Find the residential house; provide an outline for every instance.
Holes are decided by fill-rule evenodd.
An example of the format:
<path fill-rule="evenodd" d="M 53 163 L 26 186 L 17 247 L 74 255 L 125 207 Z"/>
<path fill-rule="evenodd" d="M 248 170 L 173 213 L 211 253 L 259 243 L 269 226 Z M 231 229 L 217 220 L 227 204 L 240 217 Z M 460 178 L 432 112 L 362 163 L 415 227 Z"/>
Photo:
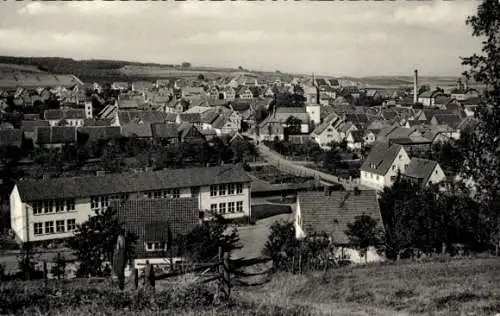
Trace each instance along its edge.
<path fill-rule="evenodd" d="M 379 255 L 374 247 L 369 247 L 366 257 L 362 257 L 346 233 L 350 224 L 355 223 L 356 217 L 364 215 L 369 216 L 377 222 L 377 226 L 383 230 L 384 228 L 376 192 L 372 190 L 354 191 L 331 191 L 325 190 L 325 192 L 312 191 L 306 192 L 299 192 L 297 198 L 297 206 L 294 219 L 294 224 L 296 233 L 296 237 L 300 239 L 318 233 L 326 233 L 335 247 L 335 253 L 329 254 L 337 260 L 346 260 L 356 263 L 383 261 L 383 257 Z"/>
<path fill-rule="evenodd" d="M 258 129 L 258 135 L 261 140 L 274 140 L 276 137 L 281 140 L 285 140 L 285 130 L 287 126 L 287 120 L 291 117 L 298 119 L 301 123 L 300 130 L 302 134 L 309 134 L 309 115 L 304 108 L 294 107 L 296 108 L 277 108 L 273 113 L 269 115 L 259 124 Z"/>
<path fill-rule="evenodd" d="M 80 143 L 92 142 L 105 141 L 121 138 L 121 131 L 120 127 L 104 126 L 86 126 L 84 127 L 79 127 L 77 130 L 77 141 Z"/>
<path fill-rule="evenodd" d="M 391 187 L 398 173 L 399 172 L 404 173 L 410 163 L 410 159 L 403 146 L 398 144 L 376 143 L 372 148 L 370 152 L 360 168 L 361 174 L 360 182 L 362 186 L 368 187 L 378 191 L 383 190 L 384 187 Z"/>
<path fill-rule="evenodd" d="M 201 113 L 190 113 L 184 112 L 179 114 L 178 115 L 178 119 L 179 117 L 178 123 L 184 122 L 193 124 L 197 127 L 202 128 L 202 122 L 203 124 Z"/>
<path fill-rule="evenodd" d="M 237 97 L 242 100 L 249 100 L 253 99 L 253 94 L 251 90 L 248 87 L 244 86 L 240 88 L 236 94 L 236 98 Z"/>
<path fill-rule="evenodd" d="M 437 95 L 438 91 L 426 91 L 418 95 L 418 102 L 422 104 L 425 107 L 435 107 L 435 99 Z"/>
<path fill-rule="evenodd" d="M 159 111 L 151 111 L 129 110 L 119 110 L 114 113 L 114 118 L 113 116 L 111 126 L 120 126 L 125 125 L 131 122 L 141 123 L 139 122 L 148 123 L 155 123 L 176 120 L 178 115 L 174 113 L 167 113 Z"/>
<path fill-rule="evenodd" d="M 153 139 L 160 141 L 161 143 L 174 144 L 179 143 L 179 127 L 177 124 L 157 123 L 152 123 L 151 126 L 152 135 Z"/>
<path fill-rule="evenodd" d="M 191 123 L 185 122 L 183 122 L 178 125 L 179 139 L 180 142 L 191 144 L 201 144 L 206 142 L 206 139 L 204 135 L 198 127 Z"/>
<path fill-rule="evenodd" d="M 128 82 L 113 82 L 111 85 L 111 90 L 116 90 L 121 92 L 125 92 L 129 90 L 130 88 L 130 86 Z"/>
<path fill-rule="evenodd" d="M 21 122 L 21 128 L 20 128 L 23 133 L 25 138 L 28 139 L 33 139 L 34 133 L 37 127 L 50 127 L 50 125 L 49 121 L 43 120 L 24 120 L 22 121 Z"/>
<path fill-rule="evenodd" d="M 84 109 L 50 109 L 44 111 L 44 119 L 49 122 L 50 126 L 64 125 L 65 126 L 83 126 L 84 120 L 92 117 L 87 117 L 86 113 Z"/>
<path fill-rule="evenodd" d="M 251 180 L 241 166 L 228 164 L 223 166 L 194 168 L 174 169 L 133 173 L 124 173 L 96 176 L 66 177 L 38 180 L 27 179 L 17 181 L 10 195 L 11 227 L 20 243 L 27 243 L 72 237 L 77 225 L 84 222 L 97 211 L 106 209 L 114 201 L 119 200 L 196 198 L 198 210 L 205 212 L 216 212 L 227 218 L 234 218 L 250 216 L 250 188 Z"/>
<path fill-rule="evenodd" d="M 432 117 L 430 123 L 432 126 L 445 125 L 449 127 L 453 132 L 450 136 L 454 139 L 459 139 L 460 137 L 460 128 L 459 130 L 460 123 L 465 119 L 463 119 L 458 116 L 454 114 L 437 114 Z"/>
<path fill-rule="evenodd" d="M 434 184 L 438 184 L 446 179 L 446 175 L 440 166 L 438 162 L 431 160 L 413 157 L 405 171 L 402 175 L 404 178 L 409 179 L 415 183 L 422 188 Z"/>
<path fill-rule="evenodd" d="M 122 124 L 120 127 L 122 136 L 132 138 L 136 138 L 151 139 L 152 137 L 151 123 L 140 121 L 133 121 L 126 124 Z"/>
<path fill-rule="evenodd" d="M 219 99 L 222 99 L 228 101 L 234 101 L 236 98 L 236 94 L 235 90 L 231 87 L 224 87 L 219 93 Z"/>
<path fill-rule="evenodd" d="M 134 91 L 141 92 L 145 92 L 153 88 L 154 87 L 153 82 L 147 81 L 136 81 L 131 83 L 131 90 Z"/>
<path fill-rule="evenodd" d="M 20 148 L 22 146 L 23 138 L 23 131 L 19 129 L 1 129 L 0 132 L 0 147 L 16 147 Z"/>
<path fill-rule="evenodd" d="M 187 87 L 183 88 L 181 94 L 183 99 L 184 98 L 200 98 L 207 97 L 207 93 L 204 91 L 203 87 Z"/>
<path fill-rule="evenodd" d="M 424 151 L 429 150 L 432 144 L 432 140 L 423 137 L 418 128 L 415 127 L 411 128 L 402 127 L 395 125 L 390 127 L 382 130 L 377 134 L 377 142 L 385 142 L 389 144 L 399 144 L 404 146 L 406 151 L 411 153 L 417 151 Z"/>
<path fill-rule="evenodd" d="M 34 130 L 33 137 L 33 142 L 36 147 L 55 148 L 59 148 L 65 145 L 74 144 L 77 142 L 77 126 L 51 126 L 49 127 L 38 127 Z"/>
<path fill-rule="evenodd" d="M 326 149 L 330 149 L 329 144 L 332 142 L 341 142 L 342 138 L 340 133 L 337 129 L 338 125 L 343 121 L 336 113 L 332 113 L 324 119 L 322 123 L 315 128 L 311 134 L 311 137 L 319 144 L 321 148 Z"/>
<path fill-rule="evenodd" d="M 178 253 L 178 245 L 170 239 L 176 239 L 180 235 L 185 235 L 197 226 L 200 220 L 200 211 L 198 207 L 198 199 L 195 197 L 183 197 L 172 199 L 144 199 L 123 201 L 123 202 L 112 201 L 109 206 L 116 211 L 118 220 L 123 226 L 126 232 L 134 234 L 137 238 L 134 249 L 135 253 L 135 259 L 133 259 L 133 266 L 138 268 L 144 265 L 147 259 L 151 264 L 165 265 L 172 258 L 175 262 L 183 259 L 177 257 L 173 258 L 169 255 Z"/>
<path fill-rule="evenodd" d="M 364 131 L 356 130 L 351 130 L 347 135 L 347 147 L 353 150 L 359 150 L 363 147 L 364 143 L 364 139 L 365 133 Z"/>

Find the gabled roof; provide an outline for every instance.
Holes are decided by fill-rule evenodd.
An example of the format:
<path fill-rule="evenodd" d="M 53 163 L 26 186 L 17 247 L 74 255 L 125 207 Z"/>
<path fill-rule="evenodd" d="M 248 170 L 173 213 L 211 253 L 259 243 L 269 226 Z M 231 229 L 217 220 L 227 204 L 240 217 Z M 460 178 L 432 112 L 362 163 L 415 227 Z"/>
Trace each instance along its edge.
<path fill-rule="evenodd" d="M 154 123 L 152 125 L 151 123 L 152 136 L 155 138 L 177 138 L 178 136 L 178 127 L 176 124 Z"/>
<path fill-rule="evenodd" d="M 21 198 L 23 202 L 38 200 L 53 199 L 74 198 L 107 195 L 123 193 L 142 192 L 174 188 L 183 188 L 195 186 L 205 186 L 215 184 L 233 183 L 238 182 L 242 183 L 251 181 L 249 177 L 244 170 L 242 166 L 238 165 L 227 164 L 223 166 L 176 169 L 166 169 L 158 171 L 152 171 L 136 173 L 122 173 L 99 176 L 66 177 L 38 180 L 30 179 L 20 180 L 16 183 Z"/>
<path fill-rule="evenodd" d="M 142 123 L 129 122 L 129 123 L 121 125 L 121 132 L 124 137 L 134 137 L 147 138 L 151 138 L 152 136 L 151 124 L 146 122 Z"/>
<path fill-rule="evenodd" d="M 83 109 L 70 109 L 64 110 L 54 109 L 44 110 L 44 119 L 47 120 L 53 120 L 74 119 L 84 119 L 85 117 L 85 110 Z"/>
<path fill-rule="evenodd" d="M 402 146 L 398 144 L 389 145 L 389 144 L 377 142 L 372 148 L 369 154 L 363 163 L 360 169 L 361 171 L 365 171 L 383 176 L 385 175 L 398 155 L 401 149 L 404 150 Z"/>
<path fill-rule="evenodd" d="M 440 125 L 447 125 L 452 128 L 456 129 L 462 120 L 458 115 L 452 114 L 437 114 L 432 118 Z"/>
<path fill-rule="evenodd" d="M 24 120 L 22 121 L 21 122 L 21 130 L 24 132 L 34 132 L 34 130 L 38 127 L 50 127 L 50 125 L 49 121 L 43 120 Z"/>
<path fill-rule="evenodd" d="M 183 112 L 186 113 L 202 113 L 206 111 L 211 109 L 211 107 L 205 106 L 194 106 Z"/>
<path fill-rule="evenodd" d="M 404 173 L 405 175 L 413 178 L 422 179 L 423 185 L 427 183 L 432 174 L 432 173 L 438 164 L 436 161 L 419 158 L 413 157 L 410 162 Z"/>
<path fill-rule="evenodd" d="M 117 211 L 117 216 L 118 220 L 123 226 L 126 231 L 135 234 L 138 238 L 135 251 L 138 258 L 157 257 L 160 255 L 154 252 L 146 252 L 144 244 L 147 242 L 163 242 L 167 243 L 170 238 L 176 239 L 180 235 L 185 235 L 195 227 L 198 223 L 199 211 L 197 198 L 189 197 L 190 198 L 129 200 L 124 202 L 113 201 L 109 206 Z M 161 256 L 166 255 L 162 252 Z"/>
<path fill-rule="evenodd" d="M 0 146 L 10 146 L 21 147 L 23 135 L 23 132 L 19 129 L 3 129 L 5 130 L 0 130 Z"/>
<path fill-rule="evenodd" d="M 354 222 L 357 216 L 366 215 L 371 217 L 378 222 L 379 226 L 383 229 L 383 224 L 377 198 L 376 192 L 372 190 L 361 190 L 358 195 L 350 191 L 332 191 L 330 194 L 316 191 L 302 192 L 298 192 L 298 203 L 300 203 L 300 207 L 302 222 L 302 229 L 308 234 L 315 232 L 319 233 L 324 232 L 331 236 L 334 244 L 346 245 L 350 243 L 349 239 L 345 232 L 348 228 L 348 224 Z"/>
<path fill-rule="evenodd" d="M 104 126 L 95 126 L 93 127 L 79 127 L 77 130 L 77 136 L 79 140 L 83 140 L 92 142 L 102 140 L 116 139 L 121 137 L 121 132 L 120 127 Z"/>
<path fill-rule="evenodd" d="M 34 142 L 38 144 L 65 144 L 76 143 L 77 139 L 76 127 L 58 126 L 52 127 L 38 127 L 35 129 Z"/>
<path fill-rule="evenodd" d="M 222 129 L 228 120 L 225 116 L 221 115 L 219 115 L 212 123 L 212 128 L 217 129 Z"/>
<path fill-rule="evenodd" d="M 199 123 L 202 122 L 201 115 L 200 113 L 188 113 L 184 112 L 179 114 L 180 118 L 183 122 L 195 123 Z"/>
<path fill-rule="evenodd" d="M 339 119 L 339 116 L 335 113 L 333 112 L 326 117 L 323 122 L 314 129 L 313 134 L 319 135 L 320 134 L 329 126 L 337 120 Z"/>
<path fill-rule="evenodd" d="M 136 98 L 131 98 L 129 99 L 120 99 L 117 101 L 119 110 L 120 109 L 136 109 L 141 106 L 144 102 L 141 101 Z"/>
<path fill-rule="evenodd" d="M 131 111 L 125 110 L 119 110 L 118 113 L 120 124 L 127 124 L 131 122 L 143 121 L 145 123 L 149 123 L 162 122 L 166 121 L 168 117 L 172 115 L 172 113 L 167 113 L 159 111 L 151 111 L 129 110 Z"/>

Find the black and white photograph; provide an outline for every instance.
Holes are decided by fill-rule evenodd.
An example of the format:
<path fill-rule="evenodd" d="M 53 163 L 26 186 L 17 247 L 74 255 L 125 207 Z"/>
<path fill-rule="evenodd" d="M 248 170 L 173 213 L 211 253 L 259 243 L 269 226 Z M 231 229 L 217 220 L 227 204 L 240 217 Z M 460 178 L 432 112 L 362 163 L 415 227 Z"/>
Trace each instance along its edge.
<path fill-rule="evenodd" d="M 281 316 L 500 315 L 500 68 L 500 0 L 358 1 L 94 1 L 0 1 L 0 315 L 131 315 Z"/>

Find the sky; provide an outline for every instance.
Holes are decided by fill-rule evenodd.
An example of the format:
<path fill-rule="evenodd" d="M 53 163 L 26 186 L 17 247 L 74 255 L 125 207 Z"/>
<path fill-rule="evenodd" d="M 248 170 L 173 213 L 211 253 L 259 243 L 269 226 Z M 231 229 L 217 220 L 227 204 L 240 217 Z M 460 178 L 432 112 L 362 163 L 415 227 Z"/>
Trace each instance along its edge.
<path fill-rule="evenodd" d="M 431 1 L 389 1 L 275 2 L 267 1 L 245 2 L 201 2 L 197 1 L 175 2 L 5 2 L 0 4 L 0 55 L 67 57 L 77 59 L 107 59 L 174 64 L 189 62 L 194 66 L 243 67 L 247 69 L 341 76 L 412 75 L 413 69 L 418 69 L 421 76 L 458 75 L 464 70 L 459 58 L 480 51 L 480 39 L 472 37 L 470 28 L 465 25 L 466 16 L 475 14 L 478 0 L 466 0 L 446 1 Z"/>

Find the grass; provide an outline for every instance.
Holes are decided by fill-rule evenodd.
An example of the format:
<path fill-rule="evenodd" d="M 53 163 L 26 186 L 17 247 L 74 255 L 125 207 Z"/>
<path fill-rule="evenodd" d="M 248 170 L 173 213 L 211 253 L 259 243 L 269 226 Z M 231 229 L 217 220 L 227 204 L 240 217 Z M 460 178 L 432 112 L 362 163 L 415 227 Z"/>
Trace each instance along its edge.
<path fill-rule="evenodd" d="M 500 259 L 496 258 L 477 258 L 473 259 L 439 260 L 423 262 L 392 262 L 339 268 L 323 273 L 304 275 L 294 275 L 287 273 L 276 273 L 267 284 L 255 287 L 235 287 L 229 305 L 213 305 L 214 286 L 194 285 L 186 281 L 169 284 L 159 284 L 154 298 L 141 291 L 132 291 L 129 284 L 123 293 L 112 286 L 109 280 L 95 280 L 81 279 L 59 283 L 51 280 L 45 289 L 42 282 L 11 282 L 0 286 L 0 314 L 35 315 L 87 315 L 91 314 L 110 315 L 277 315 L 493 315 L 500 312 Z"/>
<path fill-rule="evenodd" d="M 497 257 L 487 259 L 466 259 L 445 261 L 389 263 L 368 265 L 363 267 L 345 267 L 329 271 L 327 274 L 303 275 L 277 274 L 264 288 L 253 293 L 258 301 L 264 299 L 277 305 L 285 305 L 289 302 L 318 306 L 327 313 L 344 310 L 352 314 L 361 310 L 371 315 L 403 314 L 418 315 L 493 315 L 500 312 L 500 290 L 497 285 L 500 281 L 500 261 Z"/>

